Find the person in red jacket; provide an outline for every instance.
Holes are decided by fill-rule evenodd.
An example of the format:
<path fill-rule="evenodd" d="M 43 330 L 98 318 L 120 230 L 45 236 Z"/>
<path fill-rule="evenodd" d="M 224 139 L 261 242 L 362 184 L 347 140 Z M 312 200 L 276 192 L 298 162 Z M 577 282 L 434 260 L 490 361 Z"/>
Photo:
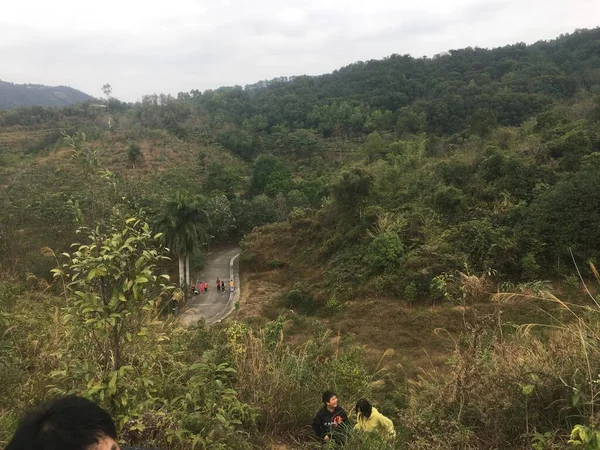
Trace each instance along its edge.
<path fill-rule="evenodd" d="M 204 285 L 204 289 L 207 294 L 208 292 L 208 286 L 209 288 L 208 282 L 205 282 Z"/>

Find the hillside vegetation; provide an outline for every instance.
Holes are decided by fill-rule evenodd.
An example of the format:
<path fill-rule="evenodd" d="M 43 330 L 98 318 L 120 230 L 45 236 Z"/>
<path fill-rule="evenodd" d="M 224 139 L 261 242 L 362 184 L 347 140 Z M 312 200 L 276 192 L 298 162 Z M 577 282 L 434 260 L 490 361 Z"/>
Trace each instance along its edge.
<path fill-rule="evenodd" d="M 146 96 L 135 106 L 111 98 L 103 109 L 84 104 L 57 109 L 20 108 L 0 113 L 0 262 L 5 282 L 0 288 L 0 352 L 6 389 L 0 392 L 0 416 L 8 431 L 27 404 L 63 391 L 84 393 L 112 410 L 128 442 L 175 448 L 264 448 L 273 440 L 292 448 L 310 447 L 308 426 L 322 390 L 332 386 L 347 408 L 361 396 L 370 397 L 399 428 L 396 443 L 371 442 L 372 437 L 352 435 L 346 448 L 484 449 L 563 448 L 576 425 L 587 448 L 595 448 L 599 338 L 596 260 L 600 253 L 600 29 L 593 28 L 529 46 L 518 44 L 490 50 L 466 48 L 428 58 L 393 55 L 381 61 L 360 62 L 319 77 L 301 76 L 201 92 Z M 176 259 L 188 256 L 195 271 L 207 246 L 242 240 L 242 297 L 237 314 L 216 334 L 203 329 L 181 330 L 167 319 L 170 305 L 182 297 L 174 286 L 157 275 L 168 272 L 176 281 Z M 142 278 L 147 299 L 146 314 L 117 326 L 109 308 L 83 304 L 76 291 L 103 300 L 94 278 L 105 277 L 111 267 L 88 241 L 106 241 L 105 251 L 129 235 L 137 239 L 130 258 L 149 270 Z M 163 241 L 149 232 L 168 211 L 204 217 L 182 235 L 167 262 Z M 104 352 L 80 349 L 74 344 L 112 327 L 128 328 L 119 365 Z M 100 325 L 91 335 L 77 329 L 89 319 Z M 71 277 L 85 267 L 87 283 Z M 37 302 L 45 308 L 31 312 L 30 302 Z"/>

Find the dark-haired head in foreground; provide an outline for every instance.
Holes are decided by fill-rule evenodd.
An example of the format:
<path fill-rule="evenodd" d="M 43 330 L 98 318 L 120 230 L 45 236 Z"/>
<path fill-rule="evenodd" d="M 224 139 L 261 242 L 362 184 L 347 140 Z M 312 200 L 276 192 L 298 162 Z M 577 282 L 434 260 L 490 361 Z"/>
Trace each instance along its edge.
<path fill-rule="evenodd" d="M 15 433 L 5 450 L 119 450 L 115 426 L 109 414 L 91 401 L 77 396 L 68 396 L 53 400 L 41 408 L 30 413 L 21 420 Z"/>

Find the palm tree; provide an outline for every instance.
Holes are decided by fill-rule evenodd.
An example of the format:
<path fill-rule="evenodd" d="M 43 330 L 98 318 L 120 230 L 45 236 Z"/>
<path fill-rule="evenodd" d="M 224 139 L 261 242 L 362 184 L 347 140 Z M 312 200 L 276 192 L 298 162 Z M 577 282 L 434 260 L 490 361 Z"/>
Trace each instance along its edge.
<path fill-rule="evenodd" d="M 190 284 L 189 267 L 189 255 L 202 244 L 208 241 L 208 236 L 206 229 L 208 226 L 208 217 L 205 211 L 198 206 L 197 203 L 188 200 L 184 194 L 180 192 L 175 200 L 168 201 L 165 205 L 163 211 L 158 217 L 156 221 L 156 226 L 157 230 L 163 233 L 165 243 L 172 253 L 178 257 L 179 263 L 179 282 L 182 287 Z"/>

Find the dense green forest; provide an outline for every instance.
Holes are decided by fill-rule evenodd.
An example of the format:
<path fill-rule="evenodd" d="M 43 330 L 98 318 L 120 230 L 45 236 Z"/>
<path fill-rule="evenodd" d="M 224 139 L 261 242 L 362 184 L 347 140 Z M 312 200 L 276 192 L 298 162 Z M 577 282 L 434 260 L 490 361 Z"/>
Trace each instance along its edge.
<path fill-rule="evenodd" d="M 372 393 L 401 430 L 396 444 L 375 444 L 356 434 L 346 448 L 563 448 L 574 426 L 583 424 L 581 440 L 594 433 L 599 344 L 595 288 L 582 295 L 582 280 L 595 285 L 600 243 L 600 27 L 529 45 L 517 44 L 495 49 L 465 48 L 423 59 L 399 54 L 381 60 L 356 63 L 326 75 L 292 77 L 200 92 L 145 96 L 139 104 L 128 104 L 110 97 L 101 109 L 85 103 L 58 108 L 22 107 L 0 113 L 0 263 L 5 281 L 0 288 L 0 375 L 7 381 L 0 390 L 0 416 L 8 430 L 31 398 L 46 398 L 45 385 L 53 392 L 81 391 L 111 408 L 130 442 L 187 448 L 264 448 L 270 439 L 294 442 L 289 448 L 299 448 L 308 441 L 305 426 L 318 403 L 310 401 L 334 372 L 337 391 L 351 399 Z M 149 309 L 164 312 L 166 298 L 172 299 L 176 289 L 157 275 L 163 271 L 176 279 L 176 256 L 190 256 L 194 271 L 208 246 L 242 241 L 242 268 L 259 277 L 284 279 L 278 308 L 301 314 L 292 320 L 283 316 L 257 329 L 244 322 L 232 322 L 213 335 L 203 328 L 182 331 L 169 321 L 155 323 L 145 316 L 122 325 L 143 333 L 126 339 L 122 365 L 101 351 L 78 349 L 73 339 L 89 339 L 80 327 L 96 309 L 75 292 L 94 292 L 94 277 L 105 276 L 106 267 L 97 270 L 98 257 L 114 260 L 120 236 L 132 239 L 131 259 L 147 287 L 140 287 Z M 412 377 L 364 365 L 364 356 L 347 335 L 341 353 L 333 346 L 328 326 L 347 305 L 368 300 L 398 304 L 429 333 L 428 305 L 444 306 L 461 317 L 447 366 Z M 551 333 L 520 328 L 530 317 L 515 315 L 512 325 L 501 321 L 503 308 L 523 308 L 532 296 L 545 305 L 535 319 L 558 330 Z M 171 239 L 172 261 L 151 229 L 159 230 L 167 217 L 197 222 L 182 241 Z M 300 347 L 284 346 L 279 338 L 290 322 L 299 329 L 316 316 L 312 331 Z M 105 255 L 94 255 L 86 241 L 104 242 Z M 28 311 L 33 300 L 50 311 Z M 33 329 L 48 321 L 39 333 L 45 337 L 32 339 Z M 75 273 L 89 273 L 89 280 L 76 282 Z M 59 311 L 66 306 L 69 319 L 63 323 Z"/>
<path fill-rule="evenodd" d="M 57 86 L 53 87 L 49 86 L 30 84 L 16 84 L 0 80 L 0 110 L 7 110 L 19 107 L 30 106 L 35 105 L 45 107 L 61 107 L 92 100 L 92 97 L 82 92 L 72 88 L 64 86 Z"/>

